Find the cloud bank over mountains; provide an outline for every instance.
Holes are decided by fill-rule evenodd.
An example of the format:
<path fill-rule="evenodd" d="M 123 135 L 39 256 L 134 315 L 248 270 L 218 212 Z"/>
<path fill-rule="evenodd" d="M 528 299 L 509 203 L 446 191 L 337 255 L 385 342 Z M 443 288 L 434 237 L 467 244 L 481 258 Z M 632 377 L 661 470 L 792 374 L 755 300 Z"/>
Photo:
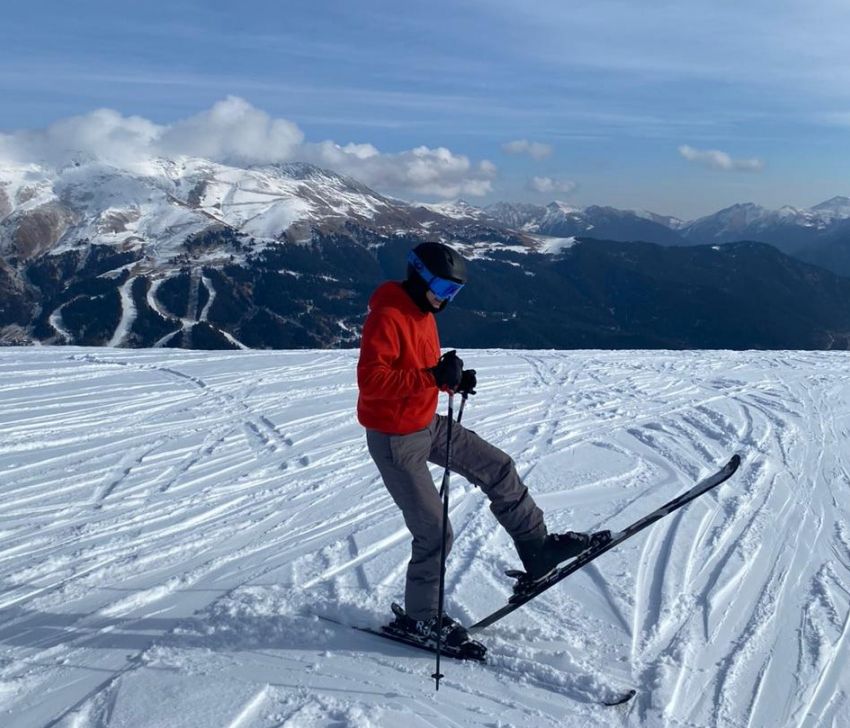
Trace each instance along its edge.
<path fill-rule="evenodd" d="M 0 164 L 26 165 L 34 164 L 57 169 L 81 160 L 95 160 L 142 175 L 153 158 L 199 157 L 223 164 L 246 166 L 301 161 L 348 175 L 375 189 L 398 195 L 428 195 L 443 199 L 490 196 L 501 173 L 494 163 L 485 159 L 477 162 L 443 147 L 420 146 L 395 153 L 382 152 L 371 143 L 338 143 L 332 140 L 310 141 L 296 122 L 283 118 L 274 118 L 241 97 L 229 96 L 201 113 L 165 125 L 137 116 L 125 116 L 115 110 L 103 109 L 56 121 L 44 129 L 0 132 Z M 677 151 L 687 162 L 723 171 L 761 171 L 765 165 L 760 158 L 735 158 L 720 150 L 703 151 L 683 144 Z M 556 174 L 528 177 L 525 189 L 538 195 L 570 195 L 579 188 L 579 183 Z M 501 151 L 511 157 L 527 157 L 536 162 L 550 159 L 554 153 L 553 145 L 521 139 L 502 144 Z"/>
<path fill-rule="evenodd" d="M 0 133 L 0 162 L 25 165 L 34 163 L 51 167 L 61 167 L 83 158 L 90 158 L 138 173 L 154 157 L 194 156 L 225 164 L 256 165 L 294 161 L 305 161 L 352 176 L 372 187 L 448 197 L 485 195 L 492 191 L 492 182 L 498 175 L 497 166 L 486 160 L 476 163 L 443 147 L 433 149 L 423 146 L 396 153 L 383 153 L 371 144 L 339 144 L 333 141 L 310 142 L 295 122 L 272 117 L 240 97 L 230 96 L 197 115 L 166 125 L 160 125 L 138 116 L 125 116 L 114 110 L 100 109 L 87 114 L 57 121 L 44 129 Z"/>

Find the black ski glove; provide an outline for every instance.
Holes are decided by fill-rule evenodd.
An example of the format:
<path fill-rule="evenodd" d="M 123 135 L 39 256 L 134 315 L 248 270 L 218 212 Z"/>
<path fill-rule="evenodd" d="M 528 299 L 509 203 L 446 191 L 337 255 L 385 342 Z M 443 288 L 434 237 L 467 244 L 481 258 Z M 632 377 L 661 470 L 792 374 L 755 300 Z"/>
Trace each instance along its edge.
<path fill-rule="evenodd" d="M 462 380 L 463 370 L 463 362 L 457 355 L 456 350 L 451 350 L 442 356 L 434 367 L 429 369 L 435 378 L 437 386 L 441 389 L 447 389 L 452 392 L 456 391 Z"/>
<path fill-rule="evenodd" d="M 457 391 L 465 395 L 474 395 L 477 383 L 476 370 L 472 369 L 467 370 L 463 370 L 460 382 Z"/>

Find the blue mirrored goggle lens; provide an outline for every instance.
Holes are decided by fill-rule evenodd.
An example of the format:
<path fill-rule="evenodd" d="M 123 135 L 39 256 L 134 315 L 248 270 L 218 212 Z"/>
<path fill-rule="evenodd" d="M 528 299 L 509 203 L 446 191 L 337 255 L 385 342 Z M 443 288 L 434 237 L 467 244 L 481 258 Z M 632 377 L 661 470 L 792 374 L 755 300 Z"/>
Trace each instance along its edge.
<path fill-rule="evenodd" d="M 433 277 L 428 283 L 430 289 L 434 296 L 441 300 L 452 300 L 463 287 L 463 284 L 437 277 Z"/>
<path fill-rule="evenodd" d="M 433 275 L 415 253 L 411 251 L 408 257 L 408 261 L 415 269 L 427 284 L 432 293 L 440 300 L 452 300 L 463 287 L 465 284 L 459 283 Z"/>

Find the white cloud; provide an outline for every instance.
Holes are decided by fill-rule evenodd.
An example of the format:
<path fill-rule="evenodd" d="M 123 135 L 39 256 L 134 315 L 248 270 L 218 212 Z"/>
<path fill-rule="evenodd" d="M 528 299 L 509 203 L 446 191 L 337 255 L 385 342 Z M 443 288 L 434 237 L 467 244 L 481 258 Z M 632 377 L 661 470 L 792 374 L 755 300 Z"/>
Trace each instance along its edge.
<path fill-rule="evenodd" d="M 546 159 L 552 155 L 554 148 L 550 145 L 537 142 L 530 142 L 526 140 L 517 140 L 503 144 L 501 148 L 503 153 L 511 155 L 519 155 L 526 154 L 536 160 Z"/>
<path fill-rule="evenodd" d="M 411 150 L 393 154 L 383 154 L 370 145 L 358 145 L 350 144 L 343 147 L 331 141 L 315 144 L 304 144 L 300 150 L 300 159 L 347 174 L 375 188 L 409 190 L 424 194 L 448 198 L 462 195 L 483 196 L 492 191 L 492 182 L 498 175 L 495 165 L 486 160 L 474 165 L 465 155 L 457 155 L 445 148 L 431 149 L 423 146 Z"/>
<path fill-rule="evenodd" d="M 0 133 L 0 162 L 14 162 L 18 161 L 17 145 L 13 136 L 8 134 Z"/>
<path fill-rule="evenodd" d="M 717 150 L 698 150 L 687 145 L 679 146 L 679 152 L 687 161 L 723 171 L 761 171 L 764 167 L 764 162 L 757 158 L 750 158 L 736 159 L 724 152 Z"/>
<path fill-rule="evenodd" d="M 130 168 L 139 161 L 150 156 L 155 142 L 164 128 L 138 116 L 124 117 L 114 110 L 100 109 L 87 114 L 57 121 L 45 129 L 34 131 L 22 131 L 0 136 L 0 158 L 16 162 L 44 164 L 50 166 L 60 166 L 81 157 L 99 159 L 123 168 Z"/>
<path fill-rule="evenodd" d="M 412 192 L 446 198 L 463 195 L 482 196 L 490 193 L 498 171 L 494 164 L 486 160 L 476 163 L 443 147 L 432 149 L 424 146 L 396 153 L 382 153 L 370 143 L 350 143 L 343 146 L 331 140 L 317 143 L 306 141 L 303 131 L 291 120 L 274 118 L 239 97 L 227 97 L 208 110 L 169 125 L 159 125 L 139 117 L 125 117 L 113 110 L 101 109 L 85 115 L 58 121 L 45 129 L 0 134 L 0 160 L 60 166 L 83 157 L 94 159 L 128 170 L 143 169 L 152 157 L 195 156 L 226 164 L 246 165 L 293 161 L 307 161 L 353 177 L 370 186 L 390 192 Z"/>
<path fill-rule="evenodd" d="M 528 181 L 527 186 L 528 189 L 541 194 L 569 194 L 575 191 L 578 186 L 576 182 L 568 180 L 560 180 L 549 177 L 542 177 L 536 176 Z"/>
<path fill-rule="evenodd" d="M 157 143 L 160 152 L 166 154 L 185 154 L 227 163 L 258 163 L 281 162 L 292 159 L 294 153 L 304 140 L 304 134 L 295 123 L 284 119 L 272 119 L 267 113 L 256 108 L 243 99 L 232 96 L 215 104 L 211 109 L 165 128 Z"/>

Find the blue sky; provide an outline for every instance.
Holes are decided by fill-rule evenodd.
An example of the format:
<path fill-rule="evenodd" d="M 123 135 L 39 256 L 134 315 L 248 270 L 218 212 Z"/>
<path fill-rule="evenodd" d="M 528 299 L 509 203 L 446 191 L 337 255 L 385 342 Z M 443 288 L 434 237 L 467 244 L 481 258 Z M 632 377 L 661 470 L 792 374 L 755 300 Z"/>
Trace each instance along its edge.
<path fill-rule="evenodd" d="M 415 201 L 462 197 L 476 205 L 505 200 L 546 203 L 552 200 L 645 209 L 690 219 L 738 202 L 806 207 L 836 195 L 850 195 L 850 3 L 839 1 L 622 0 L 507 2 L 503 0 L 290 1 L 237 3 L 213 1 L 30 0 L 3 6 L 4 41 L 0 46 L 0 146 L 7 156 L 48 155 L 47 147 L 109 139 L 112 151 L 127 139 L 131 153 L 138 151 L 140 138 L 157 149 L 262 162 L 302 158 L 352 174 L 382 192 Z"/>

